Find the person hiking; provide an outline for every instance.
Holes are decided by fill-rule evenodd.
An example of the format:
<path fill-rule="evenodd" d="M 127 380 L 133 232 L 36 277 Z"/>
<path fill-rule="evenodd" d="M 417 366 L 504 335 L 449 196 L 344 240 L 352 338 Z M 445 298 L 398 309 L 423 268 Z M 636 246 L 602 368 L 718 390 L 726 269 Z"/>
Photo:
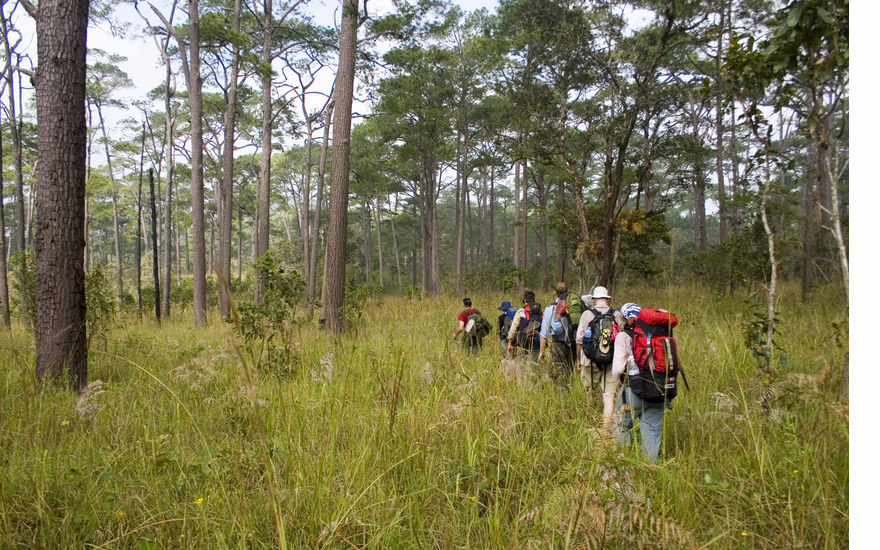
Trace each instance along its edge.
<path fill-rule="evenodd" d="M 571 319 L 566 306 L 569 293 L 565 282 L 558 282 L 554 288 L 555 301 L 544 309 L 540 335 L 540 346 L 538 359 L 542 359 L 548 346 L 550 350 L 550 365 L 548 369 L 548 373 L 551 380 L 558 385 L 566 385 L 570 377 L 574 361 L 574 351 L 572 339 L 574 335 L 571 331 Z M 560 311 L 561 307 L 565 311 Z"/>
<path fill-rule="evenodd" d="M 503 355 L 508 355 L 507 353 L 508 335 L 514 318 L 518 309 L 513 307 L 510 301 L 504 300 L 497 309 L 502 312 L 498 318 L 498 334 Z"/>
<path fill-rule="evenodd" d="M 575 366 L 580 373 L 582 383 L 592 391 L 601 392 L 603 406 L 602 421 L 603 432 L 609 436 L 619 379 L 611 374 L 611 360 L 615 351 L 613 345 L 615 336 L 626 323 L 622 316 L 610 306 L 611 297 L 606 287 L 598 286 L 591 293 L 593 307 L 585 311 L 581 317 L 575 339 L 576 345 Z M 607 332 L 604 336 L 607 340 L 603 343 L 603 336 L 600 324 L 604 324 Z"/>
<path fill-rule="evenodd" d="M 640 308 L 636 303 L 626 303 L 620 309 L 626 320 L 626 328 L 619 333 L 615 341 L 614 359 L 611 371 L 612 376 L 623 380 L 618 392 L 613 424 L 613 433 L 621 444 L 628 446 L 632 444 L 632 432 L 635 420 L 639 420 L 639 427 L 643 454 L 649 462 L 653 463 L 657 460 L 662 439 L 662 431 L 664 412 L 668 405 L 668 401 L 661 398 L 661 402 L 651 402 L 643 399 L 633 391 L 630 381 L 630 376 L 638 376 L 639 369 L 634 356 L 634 347 L 633 328 L 639 316 Z"/>
<path fill-rule="evenodd" d="M 458 327 L 453 335 L 453 340 L 457 339 L 458 335 L 463 333 L 462 341 L 462 345 L 465 350 L 474 354 L 478 353 L 482 347 L 482 340 L 484 336 L 488 335 L 491 330 L 491 326 L 478 309 L 473 308 L 471 299 L 466 297 L 462 300 L 465 308 L 458 316 Z"/>
<path fill-rule="evenodd" d="M 508 355 L 524 358 L 533 370 L 537 361 L 540 345 L 540 325 L 542 317 L 541 305 L 535 302 L 535 293 L 527 289 L 523 295 L 523 307 L 516 310 L 508 335 L 507 351 Z"/>

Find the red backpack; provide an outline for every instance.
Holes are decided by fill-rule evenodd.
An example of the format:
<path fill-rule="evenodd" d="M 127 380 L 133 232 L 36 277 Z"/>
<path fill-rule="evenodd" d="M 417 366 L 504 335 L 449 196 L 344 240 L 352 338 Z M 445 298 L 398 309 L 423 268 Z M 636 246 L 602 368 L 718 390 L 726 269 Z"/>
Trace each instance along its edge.
<path fill-rule="evenodd" d="M 677 377 L 681 369 L 677 351 L 677 344 L 671 331 L 678 323 L 677 317 L 666 310 L 655 308 L 644 308 L 640 312 L 632 330 L 634 359 L 639 368 L 639 373 L 634 377 L 630 375 L 630 385 L 634 392 L 646 401 L 657 402 L 674 398 L 677 393 Z"/>

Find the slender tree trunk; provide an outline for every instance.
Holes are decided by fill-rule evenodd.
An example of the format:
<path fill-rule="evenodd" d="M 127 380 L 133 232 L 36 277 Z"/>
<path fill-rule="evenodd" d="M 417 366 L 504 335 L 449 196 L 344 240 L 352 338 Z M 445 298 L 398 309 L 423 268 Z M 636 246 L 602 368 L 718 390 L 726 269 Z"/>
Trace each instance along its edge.
<path fill-rule="evenodd" d="M 514 183 L 515 191 L 514 195 L 515 215 L 515 221 L 521 221 L 521 192 L 520 163 L 518 159 L 514 165 Z M 516 269 L 521 269 L 522 264 L 520 260 L 520 247 L 522 228 L 521 224 L 517 223 L 514 227 L 513 250 L 513 263 Z M 522 288 L 523 282 L 520 278 L 519 283 Z"/>
<path fill-rule="evenodd" d="M 495 261 L 495 205 L 496 201 L 495 196 L 495 175 L 494 168 L 490 168 L 489 208 L 489 231 L 488 250 L 487 261 L 491 263 Z"/>
<path fill-rule="evenodd" d="M 113 216 L 114 249 L 116 257 L 117 267 L 117 297 L 120 308 L 123 306 L 123 265 L 121 247 L 121 242 L 118 211 L 118 198 L 109 141 L 106 130 L 102 107 L 100 101 L 95 103 L 99 119 L 99 124 L 104 142 L 109 181 L 111 189 L 111 193 L 113 209 Z"/>
<path fill-rule="evenodd" d="M 539 252 L 541 256 L 540 262 L 541 270 L 541 280 L 542 288 L 546 289 L 550 287 L 550 283 L 548 279 L 549 274 L 548 257 L 547 220 L 548 190 L 545 184 L 543 169 L 536 172 L 536 187 L 539 212 Z"/>
<path fill-rule="evenodd" d="M 166 172 L 166 192 L 163 221 L 164 223 L 163 270 L 162 314 L 166 318 L 170 316 L 171 272 L 172 258 L 172 216 L 174 156 L 173 139 L 173 122 L 171 108 L 172 91 L 171 86 L 171 70 L 170 59 L 166 59 L 166 74 L 165 107 L 166 111 L 165 124 L 165 144 L 167 157 Z"/>
<path fill-rule="evenodd" d="M 36 16 L 38 69 L 35 75 L 39 161 L 36 192 L 40 214 L 36 234 L 35 344 L 37 379 L 67 375 L 71 388 L 81 390 L 87 385 L 87 359 L 84 257 L 84 219 L 86 148 L 85 97 L 86 79 L 86 35 L 89 11 L 89 0 L 40 0 Z"/>
<path fill-rule="evenodd" d="M 460 295 L 462 291 L 464 251 L 465 207 L 465 195 L 464 188 L 466 184 L 464 175 L 463 146 L 464 138 L 460 130 L 457 137 L 456 146 L 457 151 L 456 158 L 456 215 L 455 222 L 456 226 L 455 255 L 455 292 Z"/>
<path fill-rule="evenodd" d="M 192 207 L 193 253 L 193 302 L 195 327 L 203 327 L 206 323 L 206 291 L 204 187 L 202 108 L 202 85 L 200 71 L 199 4 L 198 0 L 189 0 L 189 45 L 190 69 L 188 83 L 190 110 L 192 153 L 191 199 Z"/>
<path fill-rule="evenodd" d="M 230 298 L 228 292 L 231 276 L 233 187 L 234 183 L 234 158 L 237 96 L 240 60 L 240 49 L 237 39 L 233 46 L 230 73 L 228 84 L 226 109 L 224 117 L 223 173 L 218 198 L 219 243 L 217 271 L 219 275 L 218 288 L 218 303 L 221 315 L 226 317 L 230 312 Z M 235 0 L 233 11 L 233 30 L 238 33 L 241 27 L 241 0 Z"/>
<path fill-rule="evenodd" d="M 557 281 L 564 281 L 566 274 L 567 246 L 566 245 L 565 239 L 560 239 L 557 260 Z M 559 194 L 558 198 L 558 202 L 560 205 L 565 204 L 565 187 L 562 181 L 560 181 L 558 187 Z"/>
<path fill-rule="evenodd" d="M 402 274 L 398 244 L 398 242 L 395 225 L 396 209 L 396 202 L 395 204 L 395 215 L 390 217 L 390 222 L 392 234 L 392 239 L 393 253 L 395 258 L 398 283 L 398 289 L 403 289 L 402 280 Z"/>
<path fill-rule="evenodd" d="M 770 164 L 769 155 L 764 155 L 764 180 L 761 192 L 760 214 L 762 223 L 768 242 L 768 248 L 771 270 L 771 277 L 768 289 L 766 343 L 765 348 L 767 353 L 764 355 L 763 364 L 764 373 L 768 378 L 772 377 L 772 371 L 771 360 L 774 347 L 773 341 L 775 332 L 775 307 L 778 265 L 775 244 L 775 234 L 769 223 L 767 212 L 767 205 L 771 181 Z M 765 151 L 769 150 L 769 134 L 765 144 Z"/>
<path fill-rule="evenodd" d="M 306 295 L 309 318 L 313 315 L 314 308 L 319 248 L 320 224 L 323 202 L 325 172 L 331 122 L 335 102 L 331 101 L 326 107 L 323 139 L 319 163 L 314 216 L 311 231 L 311 239 L 312 237 L 310 264 Z"/>
<path fill-rule="evenodd" d="M 366 285 L 372 285 L 372 258 L 371 251 L 372 247 L 371 236 L 371 217 L 369 209 L 370 200 L 366 198 L 362 202 L 361 221 L 362 227 L 363 249 L 365 278 Z"/>
<path fill-rule="evenodd" d="M 339 66 L 335 85 L 336 99 L 333 139 L 330 203 L 326 260 L 325 292 L 323 298 L 322 314 L 330 331 L 335 334 L 342 333 L 342 309 L 344 304 L 348 199 L 349 183 L 351 120 L 355 73 L 355 58 L 357 46 L 358 0 L 344 0 L 339 42 Z"/>
<path fill-rule="evenodd" d="M 528 192 L 529 187 L 528 176 L 528 165 L 527 160 L 523 159 L 522 164 L 521 187 L 522 191 L 521 206 L 521 229 L 520 236 L 522 240 L 518 245 L 521 246 L 520 261 L 520 268 L 522 271 L 522 284 L 525 284 L 528 276 L 528 213 L 529 209 Z"/>
<path fill-rule="evenodd" d="M 145 150 L 146 124 L 142 124 L 142 147 L 138 178 L 137 203 L 137 236 L 135 241 L 136 247 L 136 259 L 135 257 L 136 271 L 137 304 L 139 316 L 142 312 L 142 245 L 142 190 L 143 166 Z"/>
<path fill-rule="evenodd" d="M 6 45 L 7 81 L 9 89 L 9 125 L 12 144 L 15 179 L 15 209 L 17 226 L 14 234 L 16 238 L 11 249 L 20 253 L 20 261 L 18 267 L 18 276 L 20 281 L 25 281 L 27 276 L 26 231 L 24 187 L 22 149 L 22 138 L 16 112 L 16 104 L 11 51 L 6 30 L 5 17 L 0 17 L 3 21 L 4 40 Z M 21 285 L 21 293 L 19 297 L 22 303 L 27 303 L 28 299 L 25 295 L 25 285 Z M 21 82 L 19 77 L 19 88 Z"/>
<path fill-rule="evenodd" d="M 158 248 L 159 239 L 158 234 L 156 194 L 154 185 L 153 168 L 148 168 L 148 176 L 150 192 L 151 222 L 152 234 L 153 270 L 154 294 L 154 302 L 155 314 L 157 322 L 161 322 L 160 295 L 159 261 Z"/>
<path fill-rule="evenodd" d="M 259 177 L 259 206 L 256 257 L 261 257 L 269 248 L 269 224 L 271 188 L 270 184 L 271 168 L 273 116 L 272 111 L 272 75 L 271 71 L 273 22 L 272 11 L 272 0 L 263 0 L 264 11 L 262 25 L 263 38 L 262 57 L 265 72 L 261 76 L 262 97 L 261 108 L 262 114 L 261 157 Z M 259 281 L 257 285 L 258 300 L 262 300 L 263 290 L 263 281 Z"/>
<path fill-rule="evenodd" d="M 378 196 L 376 199 L 376 213 L 377 235 L 378 266 L 379 270 L 379 280 L 378 285 L 383 288 L 385 283 L 384 278 L 384 267 L 382 245 L 382 233 L 381 229 L 382 225 L 382 199 Z"/>
<path fill-rule="evenodd" d="M 8 328 L 11 326 L 10 309 L 8 285 L 8 274 L 6 232 L 4 205 L 3 157 L 3 145 L 2 132 L 0 132 L 0 315 L 4 327 Z"/>
<path fill-rule="evenodd" d="M 723 44 L 723 37 L 725 32 L 727 7 L 723 5 L 719 11 L 720 19 L 715 62 L 715 162 L 718 202 L 719 231 L 720 242 L 724 243 L 728 239 L 727 216 L 727 199 L 724 178 L 724 119 L 723 94 L 724 84 L 722 72 Z"/>

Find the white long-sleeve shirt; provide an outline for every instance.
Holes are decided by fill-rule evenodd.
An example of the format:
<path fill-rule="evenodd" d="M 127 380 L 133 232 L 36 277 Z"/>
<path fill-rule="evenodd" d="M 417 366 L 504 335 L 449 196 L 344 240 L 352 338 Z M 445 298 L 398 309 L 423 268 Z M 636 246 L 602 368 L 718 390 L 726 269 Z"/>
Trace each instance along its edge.
<path fill-rule="evenodd" d="M 615 339 L 615 344 L 614 355 L 612 365 L 612 376 L 618 378 L 625 373 L 629 365 L 635 365 L 633 350 L 633 340 L 629 333 L 625 331 L 620 331 Z"/>

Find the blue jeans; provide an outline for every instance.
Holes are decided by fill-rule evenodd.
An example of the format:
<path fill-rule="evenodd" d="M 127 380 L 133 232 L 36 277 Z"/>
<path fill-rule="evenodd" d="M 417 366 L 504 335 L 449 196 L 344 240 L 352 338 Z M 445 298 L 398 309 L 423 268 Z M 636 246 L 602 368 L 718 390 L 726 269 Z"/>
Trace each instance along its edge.
<path fill-rule="evenodd" d="M 656 462 L 662 440 L 662 431 L 665 402 L 653 403 L 644 401 L 632 392 L 628 386 L 620 386 L 617 398 L 613 423 L 613 433 L 620 443 L 627 446 L 632 444 L 632 432 L 635 420 L 640 420 L 640 431 L 643 453 L 648 461 L 652 463 Z"/>

